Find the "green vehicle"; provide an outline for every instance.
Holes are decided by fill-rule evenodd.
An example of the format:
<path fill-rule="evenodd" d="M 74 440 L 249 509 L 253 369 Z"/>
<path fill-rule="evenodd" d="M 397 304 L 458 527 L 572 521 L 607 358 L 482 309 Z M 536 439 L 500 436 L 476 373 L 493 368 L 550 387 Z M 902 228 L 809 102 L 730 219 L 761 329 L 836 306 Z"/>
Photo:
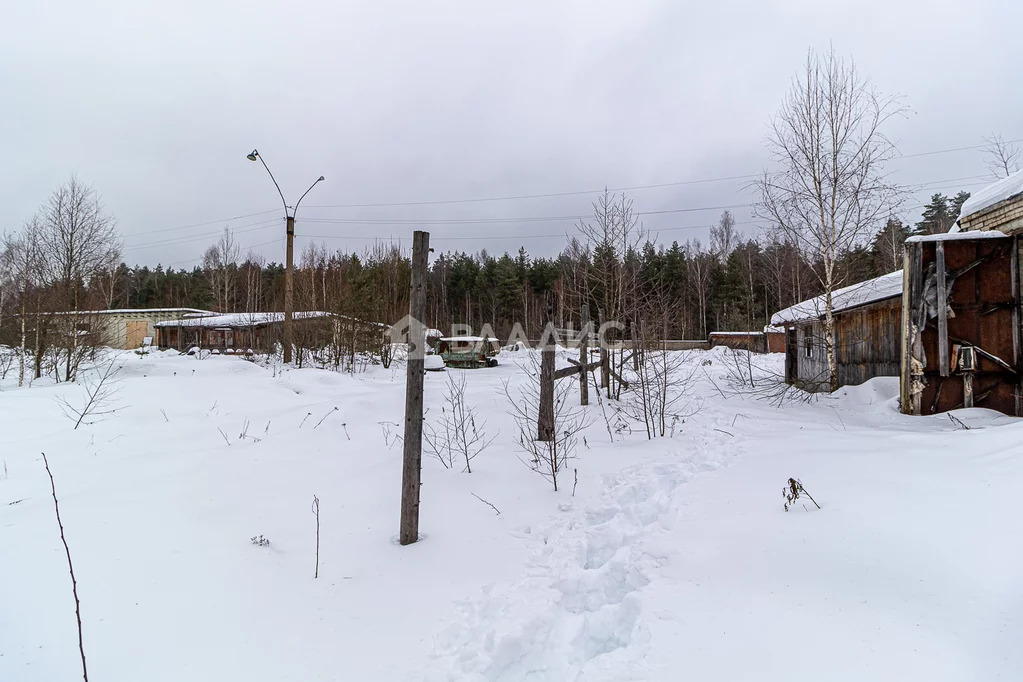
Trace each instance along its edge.
<path fill-rule="evenodd" d="M 444 337 L 439 339 L 437 346 L 437 351 L 447 366 L 465 368 L 495 367 L 498 363 L 497 357 L 500 352 L 500 344 L 499 339 L 470 336 L 462 336 L 458 337 Z"/>

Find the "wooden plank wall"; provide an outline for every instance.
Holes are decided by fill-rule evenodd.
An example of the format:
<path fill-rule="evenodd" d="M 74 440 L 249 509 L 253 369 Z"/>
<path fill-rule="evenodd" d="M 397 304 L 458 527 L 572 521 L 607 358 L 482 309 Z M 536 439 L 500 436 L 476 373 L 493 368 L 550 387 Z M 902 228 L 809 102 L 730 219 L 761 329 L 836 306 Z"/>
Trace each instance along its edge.
<path fill-rule="evenodd" d="M 858 384 L 877 376 L 899 376 L 901 364 L 901 328 L 902 300 L 897 297 L 835 314 L 836 358 L 840 386 Z M 823 320 L 797 326 L 796 341 L 797 383 L 809 390 L 828 390 L 828 371 L 824 339 L 824 327 Z M 811 347 L 811 356 L 805 354 L 808 339 Z"/>

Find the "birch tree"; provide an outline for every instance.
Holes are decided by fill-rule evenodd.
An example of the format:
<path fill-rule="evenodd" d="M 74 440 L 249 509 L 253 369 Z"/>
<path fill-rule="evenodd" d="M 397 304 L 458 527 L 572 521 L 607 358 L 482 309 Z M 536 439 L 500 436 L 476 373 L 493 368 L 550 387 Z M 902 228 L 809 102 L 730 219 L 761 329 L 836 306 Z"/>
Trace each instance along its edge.
<path fill-rule="evenodd" d="M 26 361 L 28 331 L 27 327 L 33 290 L 40 285 L 39 277 L 41 266 L 39 243 L 40 227 L 38 218 L 34 217 L 26 222 L 19 234 L 5 236 L 3 249 L 9 280 L 9 287 L 18 300 L 19 323 L 18 386 L 23 387 L 26 377 Z"/>
<path fill-rule="evenodd" d="M 206 276 L 215 301 L 216 308 L 222 312 L 228 312 L 233 308 L 236 295 L 236 273 L 240 252 L 239 246 L 231 230 L 226 226 L 221 236 L 215 244 L 207 248 L 203 256 L 203 270 Z"/>
<path fill-rule="evenodd" d="M 608 322 L 620 322 L 631 321 L 634 332 L 637 321 L 635 308 L 638 294 L 638 280 L 636 275 L 637 253 L 647 234 L 633 210 L 633 201 L 623 194 L 614 194 L 605 190 L 593 203 L 593 221 L 580 222 L 577 227 L 592 255 L 592 268 L 588 278 L 589 297 L 595 301 Z M 613 377 L 604 388 L 609 398 L 618 398 L 621 390 L 621 380 Z M 619 376 L 624 362 L 623 350 L 611 354 L 613 364 L 617 365 Z"/>
<path fill-rule="evenodd" d="M 844 284 L 838 263 L 842 254 L 875 232 L 898 200 L 900 192 L 885 176 L 884 167 L 896 152 L 883 130 L 890 120 L 904 111 L 897 98 L 883 96 L 848 62 L 830 50 L 823 54 L 810 51 L 802 73 L 796 78 L 774 121 L 767 141 L 774 162 L 755 183 L 759 196 L 756 215 L 778 225 L 801 249 L 814 268 L 824 294 L 824 338 L 830 388 L 838 388 L 833 301 L 833 292 Z"/>
<path fill-rule="evenodd" d="M 116 266 L 120 256 L 120 242 L 113 217 L 106 211 L 94 189 L 85 185 L 73 175 L 69 180 L 54 190 L 40 211 L 40 236 L 38 244 L 49 274 L 61 297 L 60 306 L 66 314 L 64 331 L 69 339 L 65 354 L 65 381 L 75 380 L 82 341 L 79 330 L 83 289 L 85 284 L 98 274 Z"/>

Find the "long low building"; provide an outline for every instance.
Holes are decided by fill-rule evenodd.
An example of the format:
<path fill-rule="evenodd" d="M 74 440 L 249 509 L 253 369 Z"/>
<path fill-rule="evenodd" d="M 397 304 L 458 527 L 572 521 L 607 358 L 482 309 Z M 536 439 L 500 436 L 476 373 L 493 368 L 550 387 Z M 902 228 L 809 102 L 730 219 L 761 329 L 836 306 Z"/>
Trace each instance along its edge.
<path fill-rule="evenodd" d="M 244 313 L 214 314 L 184 318 L 161 322 L 155 325 L 157 336 L 156 341 L 158 348 L 184 350 L 195 347 L 225 350 L 248 350 L 265 351 L 281 340 L 284 312 L 253 312 Z M 329 342 L 333 335 L 335 326 L 332 313 L 320 311 L 303 311 L 293 313 L 297 334 L 311 333 L 321 343 Z"/>
<path fill-rule="evenodd" d="M 192 317 L 214 315 L 209 311 L 191 308 L 178 307 L 174 308 L 115 309 L 49 313 L 64 319 L 74 319 L 80 333 L 89 333 L 97 344 L 115 348 L 131 350 L 140 348 L 148 338 L 151 342 L 155 337 L 157 325 L 163 322 L 169 322 Z"/>

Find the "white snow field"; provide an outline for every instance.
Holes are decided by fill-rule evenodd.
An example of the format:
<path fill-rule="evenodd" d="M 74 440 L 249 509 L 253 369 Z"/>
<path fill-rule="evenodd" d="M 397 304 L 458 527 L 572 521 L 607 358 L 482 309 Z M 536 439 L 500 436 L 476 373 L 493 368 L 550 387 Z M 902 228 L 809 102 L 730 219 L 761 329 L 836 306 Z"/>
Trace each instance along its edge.
<path fill-rule="evenodd" d="M 41 452 L 49 457 L 78 584 L 90 678 L 105 682 L 313 680 L 1023 680 L 1023 422 L 979 409 L 956 411 L 954 416 L 904 417 L 896 409 L 897 381 L 885 378 L 814 400 L 776 404 L 729 386 L 725 350 L 690 353 L 698 410 L 668 438 L 649 439 L 637 429 L 611 441 L 597 405 L 575 461 L 579 482 L 573 498 L 571 473 L 558 492 L 521 462 L 500 385 L 522 381 L 525 352 L 502 354 L 500 367 L 464 371 L 470 397 L 497 438 L 465 474 L 423 455 L 421 542 L 402 548 L 397 543 L 404 366 L 345 375 L 312 369 L 274 372 L 238 358 L 124 354 L 117 398 L 123 410 L 74 431 L 55 399 L 80 400 L 83 386 L 64 384 L 0 390 L 0 681 L 47 682 L 81 679 L 72 591 Z M 802 500 L 785 513 L 781 489 L 790 475 L 800 479 L 822 508 Z M 426 374 L 426 405 L 438 413 L 450 370 Z M 320 578 L 314 579 L 315 523 L 312 496 L 320 497 Z M 782 356 L 761 356 L 756 361 L 778 371 Z"/>

